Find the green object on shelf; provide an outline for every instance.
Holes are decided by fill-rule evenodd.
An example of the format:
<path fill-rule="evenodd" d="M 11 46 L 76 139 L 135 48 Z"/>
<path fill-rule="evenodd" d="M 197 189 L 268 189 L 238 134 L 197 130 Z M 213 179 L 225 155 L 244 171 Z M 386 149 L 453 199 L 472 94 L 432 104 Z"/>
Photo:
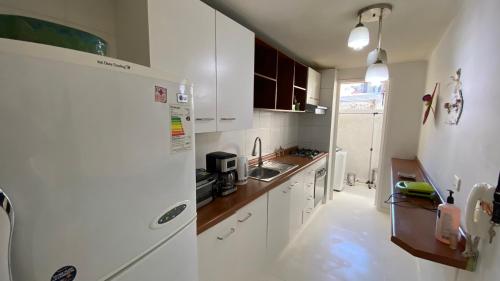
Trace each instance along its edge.
<path fill-rule="evenodd" d="M 92 34 L 73 28 L 50 22 L 33 18 L 21 16 L 0 14 L 0 37 L 5 38 L 31 42 L 50 45 L 77 50 L 105 56 L 107 52 L 108 43 L 101 38 Z"/>
<path fill-rule="evenodd" d="M 436 195 L 434 189 L 431 185 L 426 182 L 414 182 L 404 181 L 400 181 L 396 183 L 396 187 L 399 188 L 400 192 L 405 195 L 421 197 L 427 198 L 434 199 Z"/>

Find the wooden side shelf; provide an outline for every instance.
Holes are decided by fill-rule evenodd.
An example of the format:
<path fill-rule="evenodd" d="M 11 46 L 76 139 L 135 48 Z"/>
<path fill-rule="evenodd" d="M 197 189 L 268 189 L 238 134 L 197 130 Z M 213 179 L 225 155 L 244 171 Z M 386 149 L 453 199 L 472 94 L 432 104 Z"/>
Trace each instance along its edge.
<path fill-rule="evenodd" d="M 398 177 L 398 172 L 411 173 L 416 175 L 416 181 L 423 181 L 431 183 L 423 168 L 418 160 L 406 160 L 392 158 L 392 192 L 394 195 L 391 200 L 391 218 L 392 224 L 391 241 L 414 256 L 442 264 L 470 271 L 475 271 L 476 260 L 463 257 L 462 254 L 465 248 L 465 238 L 461 237 L 456 250 L 452 250 L 449 246 L 442 243 L 435 239 L 434 232 L 435 232 L 436 212 L 423 208 L 431 209 L 435 208 L 440 202 L 434 204 L 431 200 L 412 197 L 408 197 L 398 194 L 395 185 L 398 181 L 407 180 Z M 396 204 L 393 202 L 401 202 Z M 425 208 L 416 207 L 420 206 Z"/>

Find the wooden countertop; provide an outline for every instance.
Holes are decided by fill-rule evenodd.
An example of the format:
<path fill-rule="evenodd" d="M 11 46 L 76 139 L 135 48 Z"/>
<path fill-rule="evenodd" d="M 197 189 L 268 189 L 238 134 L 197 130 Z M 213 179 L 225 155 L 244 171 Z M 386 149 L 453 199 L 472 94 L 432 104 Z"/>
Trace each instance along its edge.
<path fill-rule="evenodd" d="M 409 197 L 402 195 L 394 195 L 391 202 L 402 202 L 397 204 L 391 204 L 391 212 L 392 230 L 391 241 L 411 254 L 417 257 L 458 268 L 473 271 L 475 266 L 475 261 L 462 256 L 465 246 L 465 241 L 462 236 L 456 250 L 452 250 L 449 246 L 438 241 L 434 236 L 435 230 L 436 212 L 417 207 L 418 206 L 433 209 L 442 201 L 442 197 L 437 204 L 428 199 Z M 411 173 L 416 174 L 416 181 L 423 181 L 432 183 L 418 160 L 405 160 L 392 158 L 392 194 L 397 193 L 395 185 L 398 181 L 405 180 L 409 180 L 398 177 L 398 172 Z"/>
<path fill-rule="evenodd" d="M 239 186 L 237 191 L 225 197 L 219 197 L 210 203 L 197 210 L 197 233 L 199 234 L 234 214 L 237 211 L 274 188 L 285 182 L 294 175 L 302 171 L 307 167 L 325 157 L 329 154 L 327 153 L 323 153 L 314 159 L 310 159 L 288 155 L 281 157 L 274 158 L 273 161 L 300 165 L 296 169 L 284 174 L 270 182 L 264 182 L 248 178 L 248 184 Z"/>

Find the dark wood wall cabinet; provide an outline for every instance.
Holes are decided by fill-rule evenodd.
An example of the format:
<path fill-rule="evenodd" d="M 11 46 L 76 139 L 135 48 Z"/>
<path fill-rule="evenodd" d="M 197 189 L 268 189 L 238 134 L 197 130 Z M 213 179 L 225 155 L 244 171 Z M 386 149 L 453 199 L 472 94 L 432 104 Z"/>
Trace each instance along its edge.
<path fill-rule="evenodd" d="M 292 110 L 293 98 L 294 74 L 294 61 L 290 58 L 282 53 L 278 53 L 277 91 L 276 104 L 276 109 L 287 110 Z"/>
<path fill-rule="evenodd" d="M 255 44 L 255 66 L 254 89 L 254 108 L 260 108 L 276 110 L 304 111 L 307 98 L 308 67 L 298 62 L 256 37 Z"/>

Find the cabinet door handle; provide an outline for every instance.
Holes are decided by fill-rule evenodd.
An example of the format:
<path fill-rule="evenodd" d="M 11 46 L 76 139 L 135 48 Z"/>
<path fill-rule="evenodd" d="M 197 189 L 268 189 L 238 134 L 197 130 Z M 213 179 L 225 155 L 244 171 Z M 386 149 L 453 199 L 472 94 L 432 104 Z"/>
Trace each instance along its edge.
<path fill-rule="evenodd" d="M 235 228 L 231 227 L 233 228 L 230 228 L 230 230 L 227 234 L 220 236 L 217 237 L 217 239 L 222 241 L 222 240 L 226 239 L 234 233 L 235 233 Z"/>
<path fill-rule="evenodd" d="M 196 121 L 211 121 L 215 120 L 215 118 L 195 118 Z"/>
<path fill-rule="evenodd" d="M 225 121 L 233 121 L 237 119 L 235 118 L 220 118 L 220 120 Z"/>
<path fill-rule="evenodd" d="M 285 195 L 287 192 L 286 190 L 282 190 L 282 191 Z"/>
<path fill-rule="evenodd" d="M 253 215 L 251 214 L 253 213 L 249 212 L 246 217 L 242 219 L 237 219 L 239 220 L 237 221 L 241 223 L 246 221 Z"/>

